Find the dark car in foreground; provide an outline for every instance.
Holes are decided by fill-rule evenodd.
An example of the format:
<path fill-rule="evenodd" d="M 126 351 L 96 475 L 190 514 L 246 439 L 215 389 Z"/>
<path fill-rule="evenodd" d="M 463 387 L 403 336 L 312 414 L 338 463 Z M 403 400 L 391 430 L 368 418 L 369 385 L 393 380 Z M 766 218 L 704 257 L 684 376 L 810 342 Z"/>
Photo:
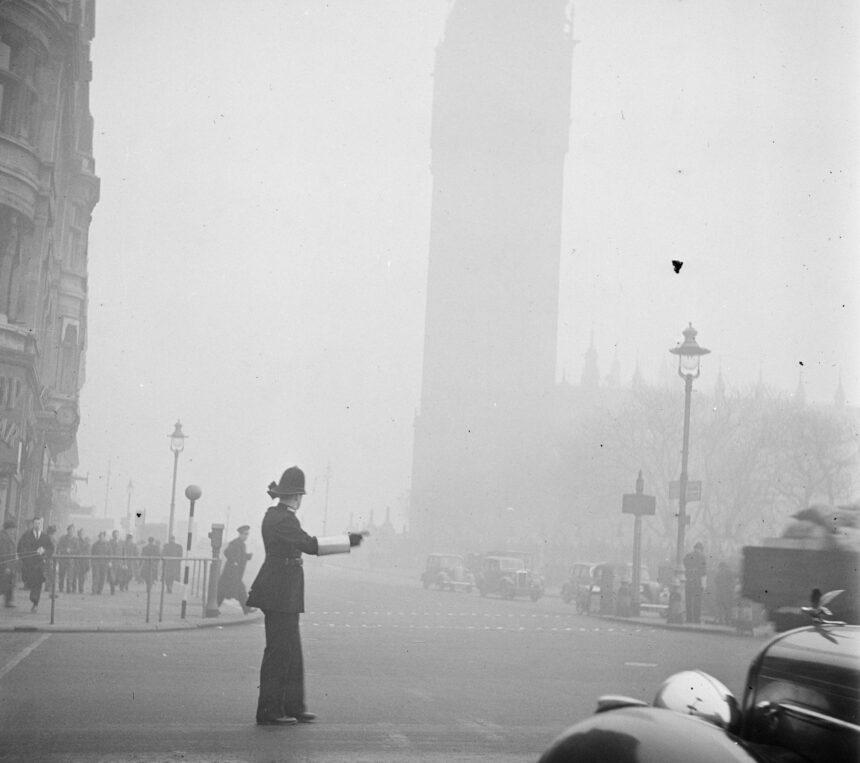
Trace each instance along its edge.
<path fill-rule="evenodd" d="M 740 704 L 724 685 L 704 672 L 691 670 L 672 675 L 660 687 L 651 705 L 629 697 L 611 696 L 599 698 L 596 715 L 571 727 L 553 742 L 540 759 L 540 763 L 612 761 L 616 763 L 696 761 L 700 763 L 755 761 L 762 763 L 856 763 L 860 758 L 860 627 L 824 621 L 819 615 L 815 624 L 784 633 L 769 640 L 749 666 L 743 699 Z"/>

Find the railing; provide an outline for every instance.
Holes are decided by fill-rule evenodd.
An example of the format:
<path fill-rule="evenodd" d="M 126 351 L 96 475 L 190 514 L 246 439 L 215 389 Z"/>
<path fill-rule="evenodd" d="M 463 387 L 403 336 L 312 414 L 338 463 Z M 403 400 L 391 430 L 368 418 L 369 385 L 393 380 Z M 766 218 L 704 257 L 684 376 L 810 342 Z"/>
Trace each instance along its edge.
<path fill-rule="evenodd" d="M 55 624 L 57 608 L 57 584 L 61 564 L 67 563 L 72 567 L 68 574 L 77 575 L 78 563 L 85 561 L 87 568 L 83 575 L 93 574 L 97 568 L 104 571 L 104 579 L 100 586 L 110 585 L 112 590 L 118 585 L 115 576 L 125 566 L 131 580 L 142 580 L 146 587 L 145 622 L 150 623 L 152 612 L 152 589 L 156 583 L 161 583 L 158 595 L 158 623 L 162 622 L 164 615 L 165 592 L 167 587 L 165 569 L 167 565 L 178 565 L 179 571 L 172 582 L 185 587 L 184 579 L 188 581 L 183 593 L 182 619 L 185 618 L 185 601 L 199 598 L 203 616 L 205 617 L 209 584 L 208 575 L 214 559 L 202 557 L 184 557 L 63 555 L 55 554 L 45 560 L 46 590 L 50 591 L 51 608 L 50 623 Z M 189 570 L 188 576 L 183 572 L 187 563 Z M 93 577 L 91 585 L 95 586 L 97 580 Z M 80 581 L 79 575 L 75 580 Z"/>

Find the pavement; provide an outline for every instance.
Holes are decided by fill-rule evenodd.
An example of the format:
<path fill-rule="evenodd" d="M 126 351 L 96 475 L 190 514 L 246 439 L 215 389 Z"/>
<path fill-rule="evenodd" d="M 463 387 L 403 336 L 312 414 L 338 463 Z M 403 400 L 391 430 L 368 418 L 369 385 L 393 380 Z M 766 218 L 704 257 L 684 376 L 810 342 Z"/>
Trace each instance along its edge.
<path fill-rule="evenodd" d="M 207 617 L 205 613 L 205 601 L 199 586 L 190 586 L 186 597 L 185 617 L 182 617 L 183 586 L 175 583 L 171 594 L 158 583 L 153 587 L 147 604 L 146 586 L 132 581 L 127 592 L 116 591 L 112 596 L 107 585 L 103 594 L 81 593 L 60 593 L 52 600 L 49 592 L 43 592 L 37 613 L 32 613 L 28 591 L 17 585 L 14 600 L 16 607 L 11 609 L 0 606 L 0 632 L 20 631 L 55 632 L 160 632 L 212 627 L 220 627 L 261 622 L 264 616 L 259 612 L 244 614 L 236 601 L 226 599 L 218 609 L 219 615 Z M 769 624 L 756 626 L 752 632 L 741 633 L 734 627 L 708 621 L 701 623 L 668 623 L 662 615 L 650 612 L 637 617 L 592 614 L 588 617 L 661 629 L 751 637 L 770 636 L 773 631 Z M 416 584 L 417 574 L 402 570 L 372 569 L 349 565 L 352 573 L 412 586 Z M 557 590 L 549 589 L 546 594 L 547 598 L 559 598 Z M 347 566 L 338 564 L 325 566 Z"/>
<path fill-rule="evenodd" d="M 20 631 L 55 632 L 129 632 L 146 631 L 159 632 L 211 627 L 221 627 L 262 621 L 262 613 L 256 611 L 245 615 L 237 601 L 227 600 L 222 603 L 217 616 L 205 617 L 204 600 L 200 591 L 190 590 L 187 594 L 184 619 L 182 615 L 182 585 L 174 584 L 172 593 L 162 591 L 160 582 L 153 586 L 147 607 L 146 584 L 131 582 L 128 591 L 111 594 L 108 585 L 102 594 L 93 594 L 88 589 L 83 593 L 60 593 L 52 600 L 49 592 L 43 592 L 37 612 L 31 612 L 30 592 L 17 585 L 14 596 L 15 608 L 4 608 L 0 603 L 0 632 Z"/>

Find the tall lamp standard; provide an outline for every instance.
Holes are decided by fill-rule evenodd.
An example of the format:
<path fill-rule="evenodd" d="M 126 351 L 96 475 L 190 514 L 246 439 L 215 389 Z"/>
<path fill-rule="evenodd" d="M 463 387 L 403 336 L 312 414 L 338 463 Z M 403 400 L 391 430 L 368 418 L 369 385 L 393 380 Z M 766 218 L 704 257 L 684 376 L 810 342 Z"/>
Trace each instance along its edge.
<path fill-rule="evenodd" d="M 126 534 L 132 534 L 131 504 L 133 489 L 133 484 L 130 479 L 126 489 L 127 493 L 127 501 L 126 524 Z"/>
<path fill-rule="evenodd" d="M 179 454 L 184 448 L 184 441 L 187 436 L 183 433 L 182 428 L 181 421 L 177 420 L 174 431 L 170 436 L 170 448 L 174 455 L 174 461 L 172 487 L 169 520 L 167 538 L 164 540 L 168 541 L 173 534 L 173 530 L 175 509 L 175 497 L 178 461 Z"/>
<path fill-rule="evenodd" d="M 710 350 L 700 346 L 696 341 L 697 332 L 690 323 L 683 332 L 684 342 L 669 350 L 673 354 L 677 355 L 679 359 L 678 374 L 685 382 L 685 403 L 683 433 L 682 459 L 679 488 L 678 534 L 676 552 L 676 574 L 679 585 L 678 611 L 674 613 L 670 607 L 669 622 L 683 622 L 684 610 L 684 569 L 683 562 L 687 519 L 686 508 L 687 498 L 689 439 L 692 383 L 700 374 L 700 360 L 702 355 L 709 354 Z"/>

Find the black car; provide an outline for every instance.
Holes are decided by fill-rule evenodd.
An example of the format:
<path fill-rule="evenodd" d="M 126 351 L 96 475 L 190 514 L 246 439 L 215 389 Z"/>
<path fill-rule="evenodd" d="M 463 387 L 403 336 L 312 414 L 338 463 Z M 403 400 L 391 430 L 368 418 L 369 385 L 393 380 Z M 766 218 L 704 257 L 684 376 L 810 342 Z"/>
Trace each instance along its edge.
<path fill-rule="evenodd" d="M 630 763 L 643 761 L 715 763 L 721 762 L 814 763 L 856 763 L 860 758 L 860 627 L 824 621 L 821 606 L 810 607 L 817 621 L 812 625 L 781 634 L 769 641 L 750 664 L 743 701 L 739 703 L 722 683 L 705 673 L 693 670 L 676 674 L 664 682 L 651 705 L 633 698 L 614 696 L 600 698 L 595 715 L 563 732 L 544 753 L 539 763 L 560 763 L 569 761 Z"/>

